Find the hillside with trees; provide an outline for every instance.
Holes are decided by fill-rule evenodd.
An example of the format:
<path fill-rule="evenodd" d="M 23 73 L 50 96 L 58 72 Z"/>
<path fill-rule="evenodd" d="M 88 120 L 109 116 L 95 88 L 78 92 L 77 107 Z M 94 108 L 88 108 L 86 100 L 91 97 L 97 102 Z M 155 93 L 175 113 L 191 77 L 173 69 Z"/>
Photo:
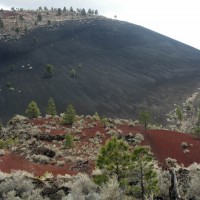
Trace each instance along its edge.
<path fill-rule="evenodd" d="M 164 122 L 165 114 L 172 110 L 174 103 L 183 102 L 183 100 L 199 87 L 200 59 L 200 53 L 198 50 L 137 25 L 121 21 L 109 19 L 99 16 L 92 11 L 83 15 L 81 9 L 74 11 L 74 7 L 64 12 L 62 8 L 60 16 L 60 10 L 44 10 L 43 8 L 37 11 L 10 11 L 2 17 L 4 24 L 3 32 L 7 30 L 8 24 L 5 17 L 7 16 L 8 21 L 18 16 L 17 24 L 33 22 L 37 21 L 36 27 L 32 23 L 31 29 L 21 35 L 21 27 L 19 27 L 19 34 L 14 31 L 9 35 L 21 36 L 17 39 L 13 36 L 8 40 L 4 38 L 0 42 L 0 112 L 0 116 L 1 120 L 8 120 L 14 114 L 23 114 L 27 105 L 31 100 L 36 101 L 41 109 L 40 112 L 44 115 L 47 101 L 51 96 L 57 105 L 57 108 L 60 113 L 68 104 L 73 104 L 77 109 L 80 114 L 92 114 L 96 111 L 101 114 L 109 117 L 132 118 L 136 119 L 141 110 L 149 110 L 154 117 L 152 120 L 158 122 Z M 42 20 L 37 16 L 41 14 Z M 51 22 L 53 18 L 55 23 Z M 14 15 L 9 18 L 10 14 Z"/>

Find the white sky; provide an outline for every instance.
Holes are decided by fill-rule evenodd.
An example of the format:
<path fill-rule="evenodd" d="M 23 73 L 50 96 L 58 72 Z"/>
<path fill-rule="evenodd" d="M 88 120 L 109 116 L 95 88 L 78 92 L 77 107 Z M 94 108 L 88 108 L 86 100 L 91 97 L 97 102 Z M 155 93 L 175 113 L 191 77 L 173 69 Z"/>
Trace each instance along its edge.
<path fill-rule="evenodd" d="M 65 5 L 68 9 L 71 5 L 74 8 L 82 8 L 89 9 L 87 8 L 97 9 L 101 15 L 113 18 L 116 13 L 118 20 L 130 21 L 129 22 L 140 25 L 165 35 L 197 48 L 200 49 L 200 0 L 125 0 L 121 1 L 117 0 L 0 0 L 0 8 L 9 9 L 12 7 L 19 8 L 27 8 L 25 9 L 37 8 L 40 6 L 47 6 L 48 8 L 55 7 L 59 7 L 63 8 Z"/>

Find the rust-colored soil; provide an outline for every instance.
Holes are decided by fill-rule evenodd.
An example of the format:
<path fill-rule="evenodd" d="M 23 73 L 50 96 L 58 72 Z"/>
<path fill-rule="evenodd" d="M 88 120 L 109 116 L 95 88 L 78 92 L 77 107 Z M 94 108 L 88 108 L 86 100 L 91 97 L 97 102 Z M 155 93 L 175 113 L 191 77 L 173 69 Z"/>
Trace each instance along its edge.
<path fill-rule="evenodd" d="M 23 158 L 23 157 L 13 153 L 7 151 L 5 156 L 0 157 L 0 170 L 4 172 L 10 173 L 13 170 L 22 170 L 27 171 L 34 174 L 34 175 L 39 176 L 43 175 L 46 171 L 50 172 L 54 175 L 61 174 L 61 175 L 68 174 L 73 175 L 78 173 L 78 171 L 74 170 L 70 170 L 72 163 L 66 164 L 63 166 L 49 165 L 51 164 L 45 165 L 40 164 L 36 163 L 33 163 Z"/>
<path fill-rule="evenodd" d="M 161 130 L 149 130 L 145 131 L 142 126 L 137 126 L 133 127 L 125 124 L 117 126 L 117 129 L 121 131 L 123 135 L 127 135 L 130 133 L 134 134 L 139 133 L 143 134 L 144 138 L 142 145 L 149 145 L 156 158 L 162 167 L 163 166 L 167 157 L 175 158 L 179 164 L 183 164 L 186 167 L 194 162 L 200 163 L 200 140 L 195 139 L 192 135 L 187 134 L 173 131 Z M 43 175 L 45 171 L 51 172 L 55 175 L 60 174 L 76 174 L 80 172 L 76 167 L 72 168 L 76 164 L 70 162 L 65 164 L 65 166 L 49 165 L 44 165 L 37 163 L 33 163 L 21 156 L 10 152 L 6 150 L 6 155 L 0 157 L 0 170 L 5 172 L 9 172 L 12 170 L 25 170 L 32 173 L 36 175 Z M 82 151 L 81 157 L 89 161 L 87 173 L 91 173 L 92 169 L 94 169 L 94 161 L 89 160 L 88 154 L 81 150 L 83 145 L 87 145 L 94 146 L 94 150 L 96 143 L 91 143 L 90 139 L 96 138 L 96 133 L 100 132 L 101 143 L 99 144 L 104 144 L 111 136 L 107 134 L 105 128 L 101 124 L 97 123 L 95 127 L 89 128 L 83 128 L 81 133 L 77 133 L 77 136 L 81 139 L 76 143 L 76 147 L 73 151 L 79 150 Z M 60 134 L 66 134 L 66 131 L 62 129 L 67 126 L 60 125 L 59 122 L 55 129 L 52 129 L 49 134 L 57 135 Z M 53 119 L 37 119 L 29 121 L 33 124 L 39 126 L 45 124 L 49 124 Z M 190 146 L 188 149 L 190 153 L 184 153 L 180 143 L 187 142 Z M 46 130 L 41 129 L 43 133 Z M 90 123 L 87 120 L 86 123 Z M 50 144 L 52 143 L 48 142 Z"/>
<path fill-rule="evenodd" d="M 165 163 L 165 159 L 168 157 L 174 158 L 179 162 L 177 163 L 182 164 L 186 167 L 195 162 L 200 163 L 200 155 L 199 157 L 200 149 L 200 140 L 195 139 L 192 135 L 173 131 L 159 130 L 149 130 L 145 132 L 144 131 L 145 140 L 144 144 L 150 145 L 155 156 L 157 160 L 161 163 Z M 182 148 L 181 147 L 181 143 L 183 142 L 187 142 L 188 144 L 192 144 L 192 146 L 188 148 L 189 152 L 190 153 L 184 153 Z"/>

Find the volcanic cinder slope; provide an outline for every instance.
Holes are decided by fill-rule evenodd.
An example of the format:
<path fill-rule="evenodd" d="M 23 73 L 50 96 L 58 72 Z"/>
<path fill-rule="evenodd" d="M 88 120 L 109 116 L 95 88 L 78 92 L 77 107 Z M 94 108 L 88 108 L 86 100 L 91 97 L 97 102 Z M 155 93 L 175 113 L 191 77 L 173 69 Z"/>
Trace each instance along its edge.
<path fill-rule="evenodd" d="M 150 109 L 158 121 L 164 118 L 164 114 L 171 109 L 174 103 L 179 103 L 187 96 L 191 94 L 199 85 L 200 65 L 200 51 L 191 47 L 140 26 L 125 22 L 108 19 L 100 17 L 95 19 L 75 20 L 70 20 L 57 25 L 37 28 L 20 39 L 6 42 L 0 40 L 0 118 L 3 120 L 10 118 L 15 113 L 23 114 L 27 104 L 32 100 L 36 100 L 43 113 L 49 97 L 53 97 L 57 105 L 59 112 L 64 111 L 67 104 L 72 103 L 80 114 L 90 114 L 96 111 L 103 115 L 110 117 L 133 118 L 137 118 L 139 111 L 145 108 Z M 44 73 L 44 64 L 51 64 L 55 66 L 52 78 L 45 78 Z M 70 69 L 75 69 L 76 73 L 74 78 L 70 77 Z M 10 90 L 6 86 L 7 81 L 10 81 L 14 90 Z M 15 70 L 11 71 L 11 65 L 15 65 Z"/>

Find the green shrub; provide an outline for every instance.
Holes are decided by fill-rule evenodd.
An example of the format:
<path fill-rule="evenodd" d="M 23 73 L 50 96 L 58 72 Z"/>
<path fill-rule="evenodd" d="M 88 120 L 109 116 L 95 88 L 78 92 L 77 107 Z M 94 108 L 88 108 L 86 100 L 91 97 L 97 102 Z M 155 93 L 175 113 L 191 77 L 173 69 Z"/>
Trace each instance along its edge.
<path fill-rule="evenodd" d="M 16 27 L 15 30 L 16 33 L 19 33 L 20 31 L 19 27 Z"/>
<path fill-rule="evenodd" d="M 100 116 L 99 116 L 98 112 L 95 112 L 92 118 L 93 120 L 98 121 L 100 120 Z"/>
<path fill-rule="evenodd" d="M 42 15 L 40 14 L 37 15 L 37 20 L 40 21 L 42 21 Z"/>
<path fill-rule="evenodd" d="M 64 146 L 66 148 L 72 148 L 73 146 L 73 144 L 74 140 L 72 135 L 71 134 L 67 134 L 65 137 Z"/>
<path fill-rule="evenodd" d="M 6 87 L 9 88 L 13 87 L 12 86 L 12 83 L 9 81 L 6 82 Z"/>
<path fill-rule="evenodd" d="M 94 175 L 93 178 L 94 183 L 98 184 L 96 185 L 101 185 L 105 183 L 109 180 L 109 177 L 108 176 L 104 174 L 99 174 L 101 175 Z"/>
<path fill-rule="evenodd" d="M 76 70 L 74 69 L 73 68 L 70 72 L 70 77 L 74 78 L 76 74 Z"/>
<path fill-rule="evenodd" d="M 0 149 L 4 149 L 6 146 L 6 142 L 2 139 L 0 139 Z"/>

